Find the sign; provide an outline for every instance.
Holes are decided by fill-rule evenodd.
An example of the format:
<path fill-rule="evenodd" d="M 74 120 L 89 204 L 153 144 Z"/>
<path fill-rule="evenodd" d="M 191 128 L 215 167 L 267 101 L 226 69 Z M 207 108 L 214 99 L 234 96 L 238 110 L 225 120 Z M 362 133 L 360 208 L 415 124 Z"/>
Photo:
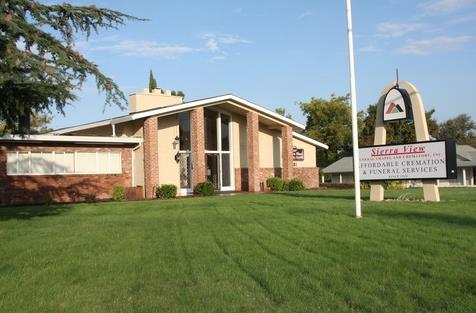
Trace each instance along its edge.
<path fill-rule="evenodd" d="M 293 160 L 296 161 L 304 161 L 304 149 L 295 147 L 293 147 Z"/>
<path fill-rule="evenodd" d="M 384 122 L 400 120 L 411 118 L 411 101 L 407 91 L 398 87 L 394 87 L 386 94 L 384 102 L 383 119 Z"/>
<path fill-rule="evenodd" d="M 359 149 L 360 159 L 360 176 L 361 180 L 401 180 L 424 179 L 452 179 L 457 177 L 456 156 L 456 147 L 454 141 L 446 141 L 429 141 L 405 144 L 364 147 Z"/>

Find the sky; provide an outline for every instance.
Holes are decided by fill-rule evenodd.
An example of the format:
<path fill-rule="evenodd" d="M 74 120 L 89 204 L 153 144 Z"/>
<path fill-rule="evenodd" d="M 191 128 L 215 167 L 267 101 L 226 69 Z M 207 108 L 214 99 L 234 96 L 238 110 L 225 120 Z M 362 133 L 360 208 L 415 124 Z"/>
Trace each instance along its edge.
<path fill-rule="evenodd" d="M 292 1 L 220 1 L 216 0 L 188 1 L 144 1 L 77 0 L 68 2 L 75 5 L 94 5 L 121 11 L 134 16 L 150 19 L 143 22 L 131 21 L 117 30 L 103 30 L 87 39 L 78 35 L 76 48 L 97 65 L 102 72 L 115 80 L 126 95 L 148 88 L 149 69 L 153 71 L 160 88 L 185 91 L 186 101 L 231 93 L 272 110 L 283 106 L 297 122 L 306 123 L 297 103 L 315 98 L 329 98 L 331 94 L 342 95 L 349 93 L 347 30 L 345 0 L 321 1 L 296 0 Z M 421 93 L 426 110 L 435 109 L 435 117 L 440 122 L 464 112 L 476 119 L 476 0 L 353 0 L 353 13 L 357 95 L 358 111 L 376 102 L 383 88 L 395 79 L 395 68 L 399 69 L 400 79 L 414 83 Z M 56 114 L 51 125 L 54 129 L 128 114 L 116 107 L 104 106 L 104 96 L 97 93 L 92 77 L 77 94 L 80 98 L 65 110 L 66 116 Z"/>

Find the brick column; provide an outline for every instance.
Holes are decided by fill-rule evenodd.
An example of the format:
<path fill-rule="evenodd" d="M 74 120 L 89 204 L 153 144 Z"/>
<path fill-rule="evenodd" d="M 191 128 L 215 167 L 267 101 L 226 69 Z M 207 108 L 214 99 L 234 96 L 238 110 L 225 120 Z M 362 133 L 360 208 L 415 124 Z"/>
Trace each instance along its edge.
<path fill-rule="evenodd" d="M 192 109 L 191 116 L 191 138 L 192 160 L 192 184 L 194 187 L 197 183 L 205 181 L 206 178 L 205 173 L 205 136 L 204 111 L 203 107 Z"/>
<path fill-rule="evenodd" d="M 282 179 L 291 179 L 293 176 L 293 141 L 292 128 L 289 126 L 284 126 L 281 128 L 282 144 L 282 152 L 281 150 L 282 158 Z"/>
<path fill-rule="evenodd" d="M 155 198 L 155 188 L 159 183 L 158 149 L 158 117 L 148 117 L 144 122 L 143 134 L 144 138 L 144 166 L 145 198 L 150 199 Z"/>
<path fill-rule="evenodd" d="M 259 125 L 258 114 L 255 112 L 251 111 L 247 113 L 247 146 L 248 168 L 248 190 L 251 192 L 255 192 L 260 190 L 259 181 L 259 172 L 260 168 L 259 161 Z"/>

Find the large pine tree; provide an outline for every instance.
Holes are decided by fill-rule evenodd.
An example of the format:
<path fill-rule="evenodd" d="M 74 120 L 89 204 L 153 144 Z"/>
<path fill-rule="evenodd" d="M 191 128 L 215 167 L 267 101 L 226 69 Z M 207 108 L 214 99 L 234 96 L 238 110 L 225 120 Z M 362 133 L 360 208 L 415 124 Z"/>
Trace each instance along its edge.
<path fill-rule="evenodd" d="M 74 34 L 79 33 L 89 37 L 92 32 L 96 32 L 101 28 L 106 29 L 115 28 L 124 24 L 126 20 L 138 20 L 138 18 L 116 11 L 92 6 L 73 6 L 69 4 L 47 5 L 35 1 L 21 0 L 0 0 L 0 119 L 11 129 L 23 134 L 28 132 L 30 114 L 41 114 L 51 112 L 53 108 L 64 114 L 64 107 L 76 99 L 74 91 L 81 87 L 89 75 L 95 78 L 98 90 L 106 95 L 106 104 L 115 104 L 123 108 L 126 103 L 125 96 L 113 80 L 99 71 L 97 65 L 84 58 L 74 47 Z"/>

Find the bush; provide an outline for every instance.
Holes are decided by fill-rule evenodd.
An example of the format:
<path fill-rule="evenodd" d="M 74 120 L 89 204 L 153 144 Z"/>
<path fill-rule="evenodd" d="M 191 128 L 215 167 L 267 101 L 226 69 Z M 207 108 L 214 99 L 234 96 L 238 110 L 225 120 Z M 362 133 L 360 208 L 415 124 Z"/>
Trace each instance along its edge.
<path fill-rule="evenodd" d="M 177 186 L 172 184 L 164 184 L 162 185 L 156 189 L 156 197 L 160 199 L 168 199 L 175 198 L 177 193 Z"/>
<path fill-rule="evenodd" d="M 194 189 L 194 193 L 199 195 L 202 196 L 210 196 L 214 194 L 215 187 L 214 187 L 213 183 L 209 181 L 204 181 L 206 182 L 201 182 L 196 185 Z"/>
<path fill-rule="evenodd" d="M 270 188 L 271 191 L 282 191 L 285 183 L 283 179 L 279 177 L 270 177 L 266 179 L 266 184 L 268 188 Z"/>
<path fill-rule="evenodd" d="M 305 187 L 303 181 L 299 179 L 295 178 L 293 179 L 291 179 L 288 183 L 288 190 L 291 191 L 301 191 L 305 189 Z"/>
<path fill-rule="evenodd" d="M 114 186 L 113 188 L 112 195 L 112 199 L 115 201 L 121 201 L 125 200 L 126 196 L 125 195 L 125 188 L 122 186 Z"/>

